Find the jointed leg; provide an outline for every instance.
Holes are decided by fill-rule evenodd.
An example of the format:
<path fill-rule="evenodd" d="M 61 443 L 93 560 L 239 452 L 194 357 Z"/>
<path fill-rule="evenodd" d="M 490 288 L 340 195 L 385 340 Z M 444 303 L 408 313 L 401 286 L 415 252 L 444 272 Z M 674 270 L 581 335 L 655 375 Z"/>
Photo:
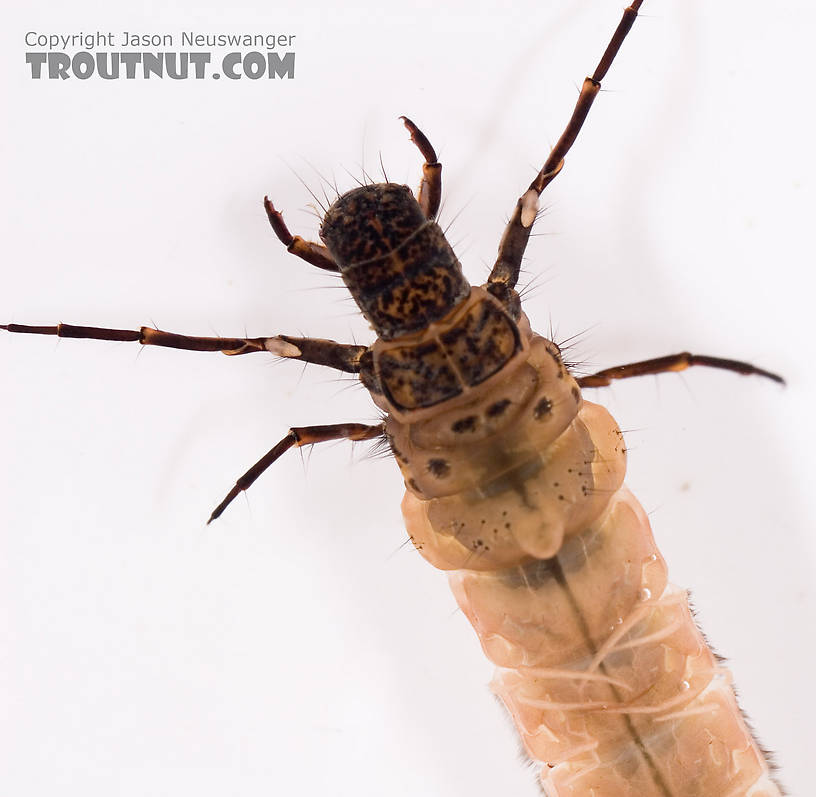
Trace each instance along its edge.
<path fill-rule="evenodd" d="M 286 246 L 288 251 L 309 263 L 322 269 L 339 273 L 340 270 L 327 248 L 321 244 L 305 240 L 299 236 L 292 235 L 288 229 L 280 212 L 276 210 L 268 197 L 264 197 L 264 206 L 270 223 L 278 239 Z"/>
<path fill-rule="evenodd" d="M 410 134 L 411 141 L 416 145 L 425 160 L 423 167 L 423 178 L 418 192 L 417 199 L 426 217 L 431 220 L 435 218 L 441 202 L 441 174 L 442 166 L 437 160 L 436 152 L 427 138 L 409 118 L 403 116 L 400 117 Z"/>
<path fill-rule="evenodd" d="M 542 168 L 525 193 L 518 201 L 500 243 L 498 256 L 487 282 L 487 289 L 505 303 L 509 303 L 519 275 L 522 259 L 539 206 L 538 197 L 561 170 L 565 156 L 573 144 L 601 87 L 601 83 L 633 24 L 643 0 L 634 0 L 625 10 L 621 20 L 592 76 L 585 79 L 573 113 L 565 129 Z"/>
<path fill-rule="evenodd" d="M 278 356 L 330 367 L 350 373 L 358 373 L 361 369 L 361 359 L 368 347 L 358 345 L 342 344 L 329 340 L 295 337 L 282 335 L 269 337 L 241 338 L 187 336 L 142 326 L 139 330 L 128 330 L 59 324 L 55 326 L 33 326 L 17 324 L 3 324 L 0 328 L 9 332 L 48 335 L 62 337 L 137 343 L 192 351 L 213 352 L 219 351 L 228 355 L 237 355 L 256 352 L 268 352 Z"/>
<path fill-rule="evenodd" d="M 288 434 L 237 480 L 236 484 L 212 513 L 207 523 L 217 519 L 240 492 L 248 489 L 262 473 L 290 448 L 341 439 L 359 441 L 375 439 L 384 433 L 384 424 L 370 425 L 355 423 L 290 428 Z"/>
<path fill-rule="evenodd" d="M 744 375 L 758 375 L 783 384 L 785 379 L 775 374 L 745 362 L 703 355 L 695 355 L 688 352 L 679 353 L 609 368 L 588 376 L 576 378 L 580 388 L 609 386 L 613 380 L 651 374 L 682 371 L 693 366 L 704 366 L 731 371 Z"/>

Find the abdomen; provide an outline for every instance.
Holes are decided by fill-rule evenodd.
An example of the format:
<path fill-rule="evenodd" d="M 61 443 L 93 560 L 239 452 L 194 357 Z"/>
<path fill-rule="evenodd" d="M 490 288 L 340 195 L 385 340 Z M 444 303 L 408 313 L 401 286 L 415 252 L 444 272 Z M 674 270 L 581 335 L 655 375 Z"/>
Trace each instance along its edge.
<path fill-rule="evenodd" d="M 487 657 L 498 666 L 492 686 L 511 714 L 529 756 L 542 764 L 541 780 L 549 797 L 779 797 L 765 760 L 740 713 L 728 675 L 694 623 L 685 591 L 668 583 L 666 564 L 656 548 L 647 516 L 634 496 L 622 485 L 626 454 L 618 426 L 604 408 L 585 402 L 548 341 L 533 336 L 528 362 L 504 384 L 495 384 L 475 403 L 410 426 L 389 421 L 408 488 L 403 507 L 408 531 L 419 552 L 438 568 L 446 570 L 457 601 L 477 632 Z M 504 423 L 491 427 L 490 409 L 506 403 Z M 462 418 L 470 419 L 469 430 L 454 432 Z"/>

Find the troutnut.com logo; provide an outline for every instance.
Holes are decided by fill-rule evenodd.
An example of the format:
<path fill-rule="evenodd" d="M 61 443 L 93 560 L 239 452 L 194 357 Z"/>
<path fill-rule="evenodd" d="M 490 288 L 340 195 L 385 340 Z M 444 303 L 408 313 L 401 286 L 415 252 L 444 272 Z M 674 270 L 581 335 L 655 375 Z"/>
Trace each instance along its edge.
<path fill-rule="evenodd" d="M 126 31 L 119 34 L 99 31 L 88 33 L 65 34 L 28 31 L 25 39 L 26 50 L 25 59 L 33 79 L 147 79 L 151 78 L 179 80 L 224 77 L 231 80 L 294 78 L 295 70 L 294 34 L 248 33 L 198 33 L 186 30 L 178 34 L 162 33 L 145 34 Z"/>

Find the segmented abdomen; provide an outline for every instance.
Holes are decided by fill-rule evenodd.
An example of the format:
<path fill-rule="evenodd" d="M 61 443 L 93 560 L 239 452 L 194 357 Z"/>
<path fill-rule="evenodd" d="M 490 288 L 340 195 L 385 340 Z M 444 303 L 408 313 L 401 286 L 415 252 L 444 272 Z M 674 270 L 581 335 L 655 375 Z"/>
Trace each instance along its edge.
<path fill-rule="evenodd" d="M 667 583 L 665 563 L 656 549 L 646 515 L 634 497 L 624 487 L 614 494 L 601 518 L 584 531 L 568 539 L 553 560 L 537 560 L 503 572 L 454 571 L 449 578 L 458 603 L 476 628 L 488 657 L 499 666 L 492 686 L 510 711 L 530 756 L 547 764 L 541 774 L 548 794 L 560 797 L 712 797 L 716 795 L 770 797 L 780 793 L 768 777 L 767 767 L 739 712 L 729 680 L 693 621 L 685 592 Z"/>
<path fill-rule="evenodd" d="M 510 711 L 529 755 L 542 764 L 541 780 L 549 797 L 779 797 L 780 793 L 736 703 L 728 676 L 693 621 L 685 591 L 668 584 L 666 564 L 657 550 L 644 509 L 623 485 L 625 451 L 617 425 L 603 408 L 582 400 L 576 384 L 564 367 L 553 343 L 528 333 L 526 355 L 509 373 L 440 413 L 407 424 L 390 417 L 387 429 L 408 485 L 403 510 L 410 535 L 423 557 L 446 571 L 458 604 L 476 629 L 487 657 L 498 666 L 492 687 Z"/>

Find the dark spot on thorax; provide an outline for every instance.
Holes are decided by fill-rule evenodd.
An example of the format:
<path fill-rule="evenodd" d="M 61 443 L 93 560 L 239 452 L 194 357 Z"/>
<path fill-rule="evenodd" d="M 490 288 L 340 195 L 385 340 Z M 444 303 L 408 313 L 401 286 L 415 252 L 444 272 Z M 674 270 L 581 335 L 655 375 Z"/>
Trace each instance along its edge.
<path fill-rule="evenodd" d="M 538 401 L 533 410 L 533 419 L 540 420 L 545 417 L 551 412 L 553 405 L 551 400 L 545 397 Z"/>
<path fill-rule="evenodd" d="M 477 425 L 477 418 L 473 414 L 459 419 L 451 425 L 451 430 L 455 433 L 471 432 L 475 430 Z"/>
<path fill-rule="evenodd" d="M 507 408 L 511 405 L 511 400 L 505 398 L 490 405 L 486 410 L 486 415 L 491 418 L 499 416 L 504 413 Z"/>
<path fill-rule="evenodd" d="M 447 460 L 439 458 L 429 459 L 427 465 L 428 471 L 435 476 L 439 478 L 444 478 L 450 474 L 451 468 Z"/>

